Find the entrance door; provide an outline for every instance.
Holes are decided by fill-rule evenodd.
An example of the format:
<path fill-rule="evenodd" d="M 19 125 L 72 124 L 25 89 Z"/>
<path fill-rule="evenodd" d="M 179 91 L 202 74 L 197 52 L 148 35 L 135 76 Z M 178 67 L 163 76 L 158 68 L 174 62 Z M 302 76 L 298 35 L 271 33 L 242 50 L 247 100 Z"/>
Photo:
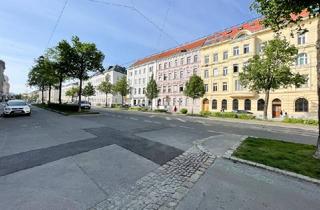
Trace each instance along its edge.
<path fill-rule="evenodd" d="M 209 111 L 209 100 L 208 99 L 204 99 L 203 102 L 203 110 L 204 112 Z"/>
<path fill-rule="evenodd" d="M 272 116 L 273 118 L 277 118 L 281 117 L 281 100 L 277 99 L 274 99 L 272 102 Z"/>

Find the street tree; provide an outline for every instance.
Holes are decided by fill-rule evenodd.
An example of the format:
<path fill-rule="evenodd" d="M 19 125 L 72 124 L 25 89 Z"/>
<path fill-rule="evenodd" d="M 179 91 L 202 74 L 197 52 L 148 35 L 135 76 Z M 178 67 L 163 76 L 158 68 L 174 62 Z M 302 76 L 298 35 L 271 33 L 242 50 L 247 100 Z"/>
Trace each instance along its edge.
<path fill-rule="evenodd" d="M 184 95 L 188 97 L 192 98 L 192 109 L 191 114 L 193 114 L 193 112 L 194 100 L 202 97 L 205 93 L 205 89 L 203 81 L 200 77 L 196 75 L 192 75 L 189 80 L 188 82 L 187 80 L 186 86 L 184 90 Z"/>
<path fill-rule="evenodd" d="M 76 98 L 79 91 L 79 87 L 73 87 L 69 89 L 68 89 L 65 94 L 67 96 L 71 97 L 71 101 L 72 103 L 75 96 Z"/>
<path fill-rule="evenodd" d="M 271 90 L 276 90 L 280 88 L 280 87 L 285 88 L 294 85 L 298 87 L 306 82 L 306 78 L 298 73 L 293 73 L 290 69 L 290 67 L 295 60 L 298 52 L 297 48 L 293 45 L 291 45 L 285 40 L 281 39 L 277 37 L 277 38 L 267 42 L 262 54 L 255 55 L 253 58 L 249 59 L 248 64 L 244 67 L 244 71 L 239 74 L 240 80 L 242 86 L 248 88 L 252 91 L 258 93 L 262 91 L 265 93 L 264 119 L 267 119 L 267 113 L 269 101 L 269 95 Z"/>
<path fill-rule="evenodd" d="M 147 98 L 151 101 L 151 111 L 153 108 L 153 99 L 157 98 L 159 93 L 159 91 L 156 81 L 154 79 L 153 73 L 152 75 L 149 82 L 148 82 L 145 94 Z"/>
<path fill-rule="evenodd" d="M 317 54 L 316 58 L 317 62 L 317 76 L 318 86 L 317 90 L 318 96 L 318 134 L 317 149 L 313 157 L 320 159 L 320 8 L 320 4 L 319 0 L 288 0 L 284 1 L 280 0 L 255 0 L 251 6 L 251 10 L 252 9 L 264 16 L 264 23 L 267 27 L 271 27 L 274 31 L 278 33 L 284 28 L 290 25 L 295 25 L 297 26 L 294 30 L 299 33 L 303 33 L 307 32 L 307 30 L 302 23 L 303 17 L 300 15 L 302 11 L 307 11 L 310 18 L 318 18 L 317 33 L 317 39 L 315 45 L 317 50 Z M 292 35 L 295 33 L 292 31 Z"/>
<path fill-rule="evenodd" d="M 98 85 L 97 89 L 101 92 L 105 94 L 106 96 L 105 106 L 107 107 L 108 105 L 107 101 L 108 95 L 109 94 L 113 93 L 112 92 L 113 85 L 112 85 L 110 81 L 110 77 L 111 76 L 107 75 L 106 74 L 105 81 L 103 81 Z"/>
<path fill-rule="evenodd" d="M 90 96 L 94 96 L 95 94 L 95 89 L 91 83 L 92 82 L 88 82 L 88 84 L 84 87 L 83 92 L 82 91 L 83 96 L 88 98 L 88 102 L 90 98 Z"/>
<path fill-rule="evenodd" d="M 72 38 L 71 44 L 66 41 L 63 41 L 63 46 L 65 47 L 58 48 L 61 56 L 61 59 L 66 67 L 68 67 L 69 71 L 68 75 L 74 79 L 79 79 L 78 107 L 80 113 L 81 107 L 82 85 L 83 81 L 89 79 L 89 73 L 92 72 L 98 71 L 102 72 L 104 70 L 102 65 L 104 58 L 103 53 L 97 49 L 95 44 L 91 43 L 81 42 L 77 35 Z"/>
<path fill-rule="evenodd" d="M 113 88 L 113 92 L 116 93 L 117 93 L 121 95 L 121 103 L 123 107 L 124 104 L 124 97 L 129 94 L 130 88 L 128 82 L 127 84 L 127 80 L 125 76 L 124 76 L 115 83 L 117 84 L 114 84 Z"/>

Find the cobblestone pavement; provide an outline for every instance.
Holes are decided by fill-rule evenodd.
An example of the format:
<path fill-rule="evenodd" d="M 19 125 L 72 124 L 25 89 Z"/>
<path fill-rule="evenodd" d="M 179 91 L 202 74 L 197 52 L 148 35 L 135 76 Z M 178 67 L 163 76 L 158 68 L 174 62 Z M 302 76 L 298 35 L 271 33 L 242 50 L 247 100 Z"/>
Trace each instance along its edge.
<path fill-rule="evenodd" d="M 126 209 L 130 210 L 137 209 L 151 209 L 149 210 L 159 209 L 164 210 L 175 209 L 179 202 L 188 192 L 197 181 L 213 163 L 216 157 L 199 145 L 194 145 L 194 146 L 179 156 L 168 162 L 154 171 L 138 180 L 129 190 L 116 193 L 107 199 L 99 203 L 90 210 L 115 209 Z"/>

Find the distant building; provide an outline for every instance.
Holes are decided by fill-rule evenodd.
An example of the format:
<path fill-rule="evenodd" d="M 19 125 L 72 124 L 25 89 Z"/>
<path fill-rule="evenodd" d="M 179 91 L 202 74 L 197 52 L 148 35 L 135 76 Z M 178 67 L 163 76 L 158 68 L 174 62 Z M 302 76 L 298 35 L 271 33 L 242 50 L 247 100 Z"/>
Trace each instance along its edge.
<path fill-rule="evenodd" d="M 5 66 L 5 62 L 1 60 L 0 61 L 0 101 L 3 101 L 8 99 L 9 97 L 10 86 L 9 81 L 9 77 L 4 74 Z"/>

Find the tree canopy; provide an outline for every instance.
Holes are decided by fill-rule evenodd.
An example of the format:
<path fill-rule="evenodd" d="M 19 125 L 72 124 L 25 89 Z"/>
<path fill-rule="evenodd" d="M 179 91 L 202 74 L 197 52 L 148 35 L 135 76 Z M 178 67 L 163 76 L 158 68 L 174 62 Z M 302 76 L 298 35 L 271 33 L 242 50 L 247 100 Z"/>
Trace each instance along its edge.
<path fill-rule="evenodd" d="M 110 76 L 108 75 L 106 75 L 105 81 L 104 81 L 99 84 L 97 88 L 98 90 L 106 95 L 106 99 L 105 104 L 107 107 L 107 95 L 111 93 L 112 93 L 113 87 L 113 86 L 110 81 Z"/>
<path fill-rule="evenodd" d="M 95 89 L 91 83 L 92 82 L 88 82 L 88 84 L 84 87 L 83 92 L 82 91 L 83 96 L 88 97 L 95 95 Z"/>
<path fill-rule="evenodd" d="M 184 90 L 184 95 L 193 99 L 194 102 L 194 99 L 201 98 L 205 93 L 205 89 L 203 81 L 200 77 L 196 75 L 192 75 L 189 80 L 186 84 L 186 86 Z M 193 113 L 193 103 L 192 105 L 192 115 Z"/>
<path fill-rule="evenodd" d="M 146 96 L 151 102 L 151 108 L 152 110 L 153 101 L 152 103 L 153 99 L 154 99 L 158 97 L 159 91 L 156 81 L 154 79 L 153 75 L 152 75 L 149 82 L 148 82 L 145 95 L 146 95 Z"/>
<path fill-rule="evenodd" d="M 122 101 L 122 106 L 124 101 L 125 100 L 123 100 L 125 96 L 129 93 L 130 89 L 129 84 L 128 85 L 127 80 L 125 76 L 124 76 L 115 83 L 117 84 L 114 84 L 113 88 L 113 92 L 118 93 L 121 95 Z"/>

